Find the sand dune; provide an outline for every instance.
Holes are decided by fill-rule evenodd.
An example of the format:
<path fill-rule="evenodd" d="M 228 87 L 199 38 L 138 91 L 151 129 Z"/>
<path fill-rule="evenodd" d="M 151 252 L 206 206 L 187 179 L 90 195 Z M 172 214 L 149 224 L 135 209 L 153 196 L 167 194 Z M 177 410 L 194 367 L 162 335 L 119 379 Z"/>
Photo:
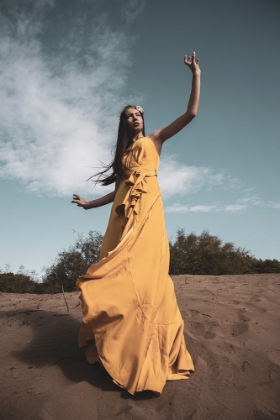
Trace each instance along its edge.
<path fill-rule="evenodd" d="M 91 366 L 85 361 L 83 351 L 77 348 L 77 335 L 81 317 L 78 296 L 78 292 L 65 294 L 71 312 L 68 316 L 63 295 L 1 294 L 1 336 L 0 359 L 1 387 L 1 418 L 16 420 L 50 420 L 73 419 L 94 420 L 110 419 L 127 420 L 176 420 L 199 419 L 259 420 L 280 419 L 280 274 L 263 274 L 259 275 L 225 276 L 173 276 L 179 305 L 185 322 L 185 334 L 188 347 L 194 359 L 196 371 L 188 381 L 168 382 L 160 398 L 148 392 L 132 396 L 113 384 L 108 374 L 97 366 Z"/>

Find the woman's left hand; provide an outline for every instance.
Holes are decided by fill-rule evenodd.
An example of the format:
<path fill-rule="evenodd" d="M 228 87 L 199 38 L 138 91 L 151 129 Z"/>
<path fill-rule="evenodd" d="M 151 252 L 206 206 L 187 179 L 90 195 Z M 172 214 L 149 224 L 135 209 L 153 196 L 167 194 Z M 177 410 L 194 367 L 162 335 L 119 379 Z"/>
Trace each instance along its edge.
<path fill-rule="evenodd" d="M 187 65 L 191 70 L 193 74 L 200 74 L 201 72 L 200 68 L 199 67 L 199 58 L 196 58 L 196 54 L 197 53 L 193 52 L 192 56 L 184 56 L 184 61 L 185 65 Z"/>

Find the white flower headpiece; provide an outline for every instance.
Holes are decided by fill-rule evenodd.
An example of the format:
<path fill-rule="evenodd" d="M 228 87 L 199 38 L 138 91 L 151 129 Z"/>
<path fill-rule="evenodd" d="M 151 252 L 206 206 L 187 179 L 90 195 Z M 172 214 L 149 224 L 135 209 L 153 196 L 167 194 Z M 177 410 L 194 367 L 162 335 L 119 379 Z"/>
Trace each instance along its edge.
<path fill-rule="evenodd" d="M 144 115 L 144 111 L 142 107 L 140 106 L 135 106 L 135 110 L 136 109 L 143 115 Z"/>

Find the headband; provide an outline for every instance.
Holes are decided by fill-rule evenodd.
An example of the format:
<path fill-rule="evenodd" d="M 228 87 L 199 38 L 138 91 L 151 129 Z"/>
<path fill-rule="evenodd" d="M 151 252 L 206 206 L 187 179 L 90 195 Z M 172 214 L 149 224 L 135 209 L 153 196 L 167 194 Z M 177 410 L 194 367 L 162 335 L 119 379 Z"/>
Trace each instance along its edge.
<path fill-rule="evenodd" d="M 144 115 L 144 111 L 142 107 L 140 106 L 135 106 L 135 110 L 136 109 L 143 115 Z"/>

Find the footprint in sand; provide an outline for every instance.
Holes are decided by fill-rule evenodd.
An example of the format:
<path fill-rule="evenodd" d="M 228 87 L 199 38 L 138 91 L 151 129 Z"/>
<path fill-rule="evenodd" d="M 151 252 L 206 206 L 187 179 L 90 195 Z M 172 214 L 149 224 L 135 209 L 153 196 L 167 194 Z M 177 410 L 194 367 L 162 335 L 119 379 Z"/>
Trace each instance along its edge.
<path fill-rule="evenodd" d="M 232 302 L 237 305 L 240 304 L 240 301 L 236 300 L 233 300 Z"/>
<path fill-rule="evenodd" d="M 195 336 L 200 337 L 198 336 L 203 337 L 207 339 L 212 339 L 216 337 L 216 334 L 212 333 L 214 332 L 209 331 L 209 326 L 207 330 L 205 326 L 203 323 L 193 321 L 192 323 L 191 321 L 192 332 Z M 210 327 L 211 329 L 211 326 Z"/>
<path fill-rule="evenodd" d="M 160 416 L 158 412 L 156 410 L 148 408 L 137 406 L 136 404 L 130 403 L 129 403 L 127 407 L 123 410 L 116 416 L 107 419 L 110 420 L 114 420 L 112 419 L 121 420 L 129 420 L 133 419 L 142 420 L 160 420 Z"/>
<path fill-rule="evenodd" d="M 190 317 L 196 317 L 200 312 L 196 310 L 189 310 L 187 316 Z"/>
<path fill-rule="evenodd" d="M 231 328 L 231 335 L 234 336 L 238 336 L 242 334 L 248 330 L 248 326 L 246 321 L 244 319 L 243 321 L 234 323 Z"/>
<path fill-rule="evenodd" d="M 268 309 L 263 308 L 251 303 L 252 299 L 250 299 L 250 301 L 246 304 L 247 306 L 248 311 L 254 314 L 261 314 L 268 311 L 266 310 Z M 260 301 L 261 301 L 261 299 L 257 300 Z M 256 302 L 256 300 L 253 301 Z"/>
<path fill-rule="evenodd" d="M 205 338 L 208 339 L 212 339 L 216 337 L 216 335 L 210 331 L 207 331 L 205 335 Z"/>
<path fill-rule="evenodd" d="M 246 307 L 242 309 L 238 310 L 238 317 L 240 321 L 238 322 L 234 322 L 232 326 L 231 327 L 231 335 L 234 336 L 239 336 L 239 335 L 244 333 L 244 332 L 248 331 L 248 322 L 251 321 L 251 317 L 250 319 L 247 314 L 243 313 L 246 311 Z"/>

